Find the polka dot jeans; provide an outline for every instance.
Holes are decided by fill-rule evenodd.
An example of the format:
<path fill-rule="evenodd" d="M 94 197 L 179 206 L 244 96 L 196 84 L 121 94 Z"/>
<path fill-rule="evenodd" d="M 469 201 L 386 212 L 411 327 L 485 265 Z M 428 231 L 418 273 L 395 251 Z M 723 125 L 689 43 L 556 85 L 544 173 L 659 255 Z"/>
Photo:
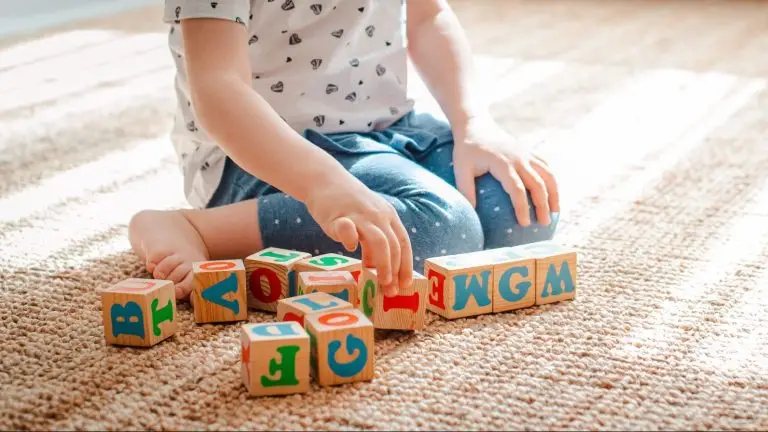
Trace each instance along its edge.
<path fill-rule="evenodd" d="M 525 228 L 518 224 L 509 196 L 498 181 L 489 174 L 476 178 L 478 205 L 476 209 L 456 190 L 453 169 L 453 140 L 448 124 L 427 114 L 410 113 L 385 130 L 363 133 L 346 133 L 324 134 L 309 130 L 305 134 L 306 138 L 332 155 L 351 173 L 393 205 L 410 235 L 414 258 L 414 268 L 421 273 L 425 258 L 529 243 L 552 238 L 559 218 L 558 214 L 552 213 L 552 223 L 547 226 L 534 223 Z M 342 245 L 328 238 L 301 203 L 245 172 L 228 158 L 222 180 L 208 207 L 214 207 L 249 199 L 258 199 L 258 215 L 264 247 L 277 247 L 319 254 L 335 252 L 360 258 L 360 249 L 353 253 L 346 252 Z M 530 205 L 531 220 L 536 221 L 535 209 Z"/>

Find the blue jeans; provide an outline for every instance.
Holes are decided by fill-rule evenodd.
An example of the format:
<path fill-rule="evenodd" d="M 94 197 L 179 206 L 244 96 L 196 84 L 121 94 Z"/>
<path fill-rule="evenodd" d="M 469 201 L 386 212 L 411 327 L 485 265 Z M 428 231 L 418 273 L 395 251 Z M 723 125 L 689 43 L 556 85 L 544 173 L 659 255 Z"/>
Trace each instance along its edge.
<path fill-rule="evenodd" d="M 498 181 L 488 173 L 476 179 L 478 204 L 476 209 L 457 191 L 453 169 L 453 136 L 448 124 L 426 113 L 418 114 L 411 112 L 386 130 L 363 133 L 322 134 L 311 130 L 305 132 L 306 138 L 333 156 L 353 175 L 393 205 L 410 235 L 414 259 L 414 269 L 422 272 L 424 259 L 433 257 L 529 243 L 552 238 L 560 215 L 552 213 L 552 223 L 547 226 L 537 225 L 534 206 L 530 206 L 532 224 L 524 228 L 518 224 L 510 198 Z M 327 237 L 308 212 L 305 205 L 245 172 L 228 158 L 221 183 L 207 207 L 214 207 L 249 199 L 258 199 L 258 215 L 264 247 L 275 247 L 303 251 L 317 255 L 332 252 L 360 258 L 360 248 L 353 253 L 346 252 L 342 245 Z"/>

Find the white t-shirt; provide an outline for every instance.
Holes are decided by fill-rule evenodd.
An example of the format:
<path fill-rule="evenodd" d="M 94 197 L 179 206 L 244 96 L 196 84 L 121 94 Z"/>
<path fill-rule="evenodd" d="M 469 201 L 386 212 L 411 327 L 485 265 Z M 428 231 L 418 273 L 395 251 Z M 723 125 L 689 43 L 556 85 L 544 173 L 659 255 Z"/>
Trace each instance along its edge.
<path fill-rule="evenodd" d="M 203 130 L 198 128 L 185 70 L 184 51 L 180 20 L 190 18 L 216 18 L 234 21 L 246 25 L 253 87 L 292 128 L 302 134 L 308 129 L 324 132 L 367 131 L 387 127 L 412 109 L 414 103 L 407 96 L 407 56 L 405 36 L 405 1 L 399 0 L 165 0 L 164 21 L 171 24 L 169 43 L 177 69 L 175 84 L 178 100 L 178 105 L 172 139 L 183 172 L 185 194 L 191 205 L 198 208 L 205 206 L 219 184 L 224 166 L 225 154 Z"/>

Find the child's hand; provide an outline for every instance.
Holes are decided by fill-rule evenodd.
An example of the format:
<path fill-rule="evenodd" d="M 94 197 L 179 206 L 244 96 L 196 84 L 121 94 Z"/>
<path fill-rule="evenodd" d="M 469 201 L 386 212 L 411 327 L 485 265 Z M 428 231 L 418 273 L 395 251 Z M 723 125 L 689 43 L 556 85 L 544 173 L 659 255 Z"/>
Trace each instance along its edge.
<path fill-rule="evenodd" d="M 305 202 L 311 215 L 329 237 L 343 244 L 349 252 L 356 250 L 358 243 L 362 244 L 363 265 L 376 268 L 384 294 L 390 296 L 397 295 L 397 286 L 409 287 L 412 281 L 413 264 L 410 239 L 397 213 L 390 203 L 353 177 L 350 180 L 325 184 L 317 186 Z"/>
<path fill-rule="evenodd" d="M 534 154 L 499 126 L 488 116 L 471 118 L 466 127 L 455 128 L 454 167 L 458 190 L 476 207 L 475 178 L 489 172 L 499 181 L 510 196 L 519 223 L 523 226 L 527 226 L 531 223 L 529 215 L 529 205 L 525 189 L 530 191 L 539 224 L 546 225 L 550 223 L 550 212 L 560 212 L 557 184 L 554 175 L 544 160 Z"/>

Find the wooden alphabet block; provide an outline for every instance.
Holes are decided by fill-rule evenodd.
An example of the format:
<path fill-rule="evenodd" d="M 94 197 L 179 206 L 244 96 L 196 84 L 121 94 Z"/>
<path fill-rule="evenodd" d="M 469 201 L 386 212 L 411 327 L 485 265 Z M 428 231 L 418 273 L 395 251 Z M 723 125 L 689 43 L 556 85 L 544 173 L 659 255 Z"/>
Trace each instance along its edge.
<path fill-rule="evenodd" d="M 370 320 L 360 311 L 356 309 L 324 312 L 310 314 L 305 317 L 305 328 L 309 334 L 311 347 L 311 366 L 316 379 L 319 385 L 326 386 L 337 385 L 357 381 L 368 381 L 373 380 L 375 365 L 374 328 Z"/>
<path fill-rule="evenodd" d="M 412 285 L 405 288 L 400 287 L 396 296 L 389 297 L 384 295 L 380 288 L 376 269 L 365 268 L 361 277 L 360 290 L 360 309 L 372 322 L 375 328 L 382 329 L 416 330 L 424 328 L 427 300 L 428 280 L 422 275 L 414 271 Z"/>
<path fill-rule="evenodd" d="M 511 249 L 510 253 L 520 256 L 535 259 L 535 304 L 540 305 L 575 299 L 577 284 L 577 250 L 565 247 L 554 241 L 550 240 L 519 246 Z"/>
<path fill-rule="evenodd" d="M 197 323 L 226 322 L 238 321 L 247 319 L 245 268 L 242 260 L 225 260 L 221 261 L 193 262 L 193 290 L 190 298 L 194 309 L 194 318 Z"/>
<path fill-rule="evenodd" d="M 266 311 L 276 312 L 278 301 L 283 298 L 292 297 L 297 295 L 296 275 L 294 269 L 296 263 L 311 256 L 309 253 L 270 247 L 248 256 L 245 260 L 246 278 L 248 288 L 247 297 L 247 303 L 249 307 Z"/>
<path fill-rule="evenodd" d="M 431 311 L 448 319 L 452 319 L 489 313 L 493 310 L 492 298 L 493 276 L 493 264 L 480 262 L 476 259 L 463 260 L 461 255 L 448 256 L 425 259 L 425 273 L 429 286 L 429 292 L 427 308 Z"/>
<path fill-rule="evenodd" d="M 313 293 L 283 299 L 279 300 L 277 308 L 277 321 L 293 321 L 297 322 L 303 326 L 305 316 L 312 313 L 334 311 L 354 308 L 352 304 L 325 292 L 318 291 Z"/>
<path fill-rule="evenodd" d="M 129 278 L 101 291 L 102 307 L 105 340 L 108 344 L 150 347 L 168 338 L 177 332 L 178 326 L 176 315 L 176 302 L 174 282 L 165 280 Z"/>
<path fill-rule="evenodd" d="M 241 373 L 244 384 L 250 395 L 262 396 L 267 395 L 281 395 L 308 392 L 310 383 L 310 343 L 308 334 L 300 324 L 291 321 L 279 323 L 249 323 L 241 326 Z"/>
<path fill-rule="evenodd" d="M 362 270 L 362 261 L 351 257 L 347 257 L 339 254 L 329 253 L 313 257 L 306 258 L 298 262 L 295 266 L 295 271 L 299 272 L 322 271 L 348 271 L 353 277 L 356 283 L 359 282 L 359 278 Z"/>
<path fill-rule="evenodd" d="M 299 281 L 299 286 L 298 291 L 300 295 L 319 291 L 327 293 L 354 305 L 358 304 L 358 294 L 357 283 L 349 271 L 311 271 L 309 272 L 300 272 L 298 277 Z"/>
<path fill-rule="evenodd" d="M 493 293 L 492 298 L 493 312 L 502 312 L 535 306 L 536 297 L 535 286 L 536 276 L 536 259 L 518 253 L 516 248 L 501 248 L 493 251 L 494 255 L 489 255 L 488 260 L 493 266 Z"/>

